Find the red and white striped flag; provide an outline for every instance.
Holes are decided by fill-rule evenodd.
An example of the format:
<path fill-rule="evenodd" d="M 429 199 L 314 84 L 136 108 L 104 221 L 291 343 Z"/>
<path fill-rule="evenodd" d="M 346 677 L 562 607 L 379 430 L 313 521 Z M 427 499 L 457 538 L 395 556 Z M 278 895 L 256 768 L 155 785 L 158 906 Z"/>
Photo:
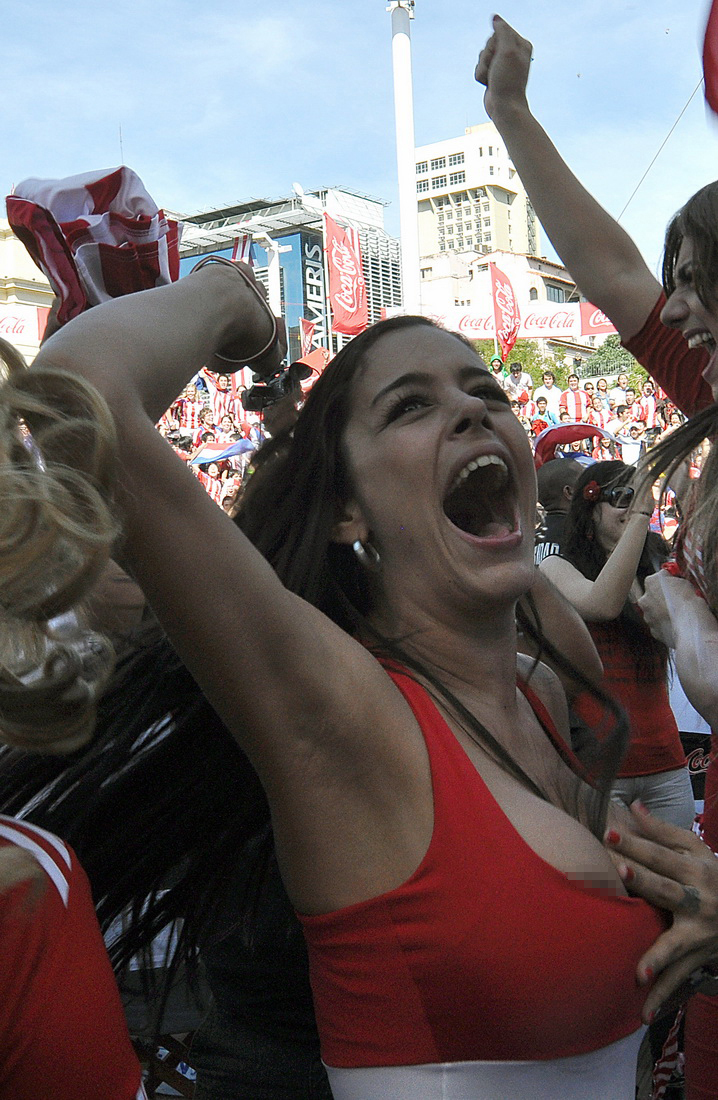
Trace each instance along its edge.
<path fill-rule="evenodd" d="M 704 90 L 707 103 L 713 112 L 718 114 L 718 0 L 713 0 L 710 9 L 706 26 L 703 49 Z"/>
<path fill-rule="evenodd" d="M 250 234 L 244 234 L 234 239 L 231 260 L 244 262 L 250 266 L 254 266 L 254 259 L 252 245 L 252 238 Z"/>
<path fill-rule="evenodd" d="M 507 276 L 493 263 L 489 263 L 492 289 L 496 338 L 500 346 L 502 358 L 505 362 L 516 341 L 520 325 L 520 317 L 516 297 L 511 283 Z"/>
<path fill-rule="evenodd" d="M 301 357 L 309 355 L 312 349 L 312 344 L 315 328 L 315 323 L 304 318 L 299 319 L 300 333 Z"/>
<path fill-rule="evenodd" d="M 28 179 L 22 182 L 6 200 L 8 219 L 15 233 L 48 279 L 60 301 L 58 323 L 63 324 L 88 308 L 106 300 L 175 281 L 179 275 L 179 225 L 158 208 L 135 173 L 125 166 L 109 171 L 93 172 L 57 180 Z"/>

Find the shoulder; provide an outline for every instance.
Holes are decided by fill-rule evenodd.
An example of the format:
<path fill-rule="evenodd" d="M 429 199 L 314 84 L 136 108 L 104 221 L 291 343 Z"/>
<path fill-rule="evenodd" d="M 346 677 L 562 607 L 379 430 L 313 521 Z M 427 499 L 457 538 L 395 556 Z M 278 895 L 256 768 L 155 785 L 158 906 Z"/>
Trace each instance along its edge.
<path fill-rule="evenodd" d="M 533 707 L 532 694 L 543 707 L 562 739 L 570 744 L 568 709 L 565 691 L 557 674 L 540 660 L 537 664 L 532 658 L 518 653 L 517 660 L 518 675 L 528 689 L 529 702 Z"/>
<path fill-rule="evenodd" d="M 79 869 L 79 865 L 70 848 L 55 835 L 27 822 L 0 815 L 0 893 L 6 896 L 6 892 L 23 883 L 32 883 L 34 893 L 43 893 L 43 887 L 47 886 L 51 898 L 59 899 L 63 907 L 67 908 L 72 882 Z"/>

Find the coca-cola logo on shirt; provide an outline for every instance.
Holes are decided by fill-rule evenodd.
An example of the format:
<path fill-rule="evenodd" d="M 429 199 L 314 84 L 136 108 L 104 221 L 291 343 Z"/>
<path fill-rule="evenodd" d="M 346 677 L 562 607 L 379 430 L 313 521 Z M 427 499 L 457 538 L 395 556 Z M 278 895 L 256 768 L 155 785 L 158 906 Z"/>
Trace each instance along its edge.
<path fill-rule="evenodd" d="M 335 300 L 343 306 L 349 312 L 354 312 L 358 310 L 364 281 L 355 253 L 346 243 L 334 237 L 331 243 L 331 261 L 336 270 L 339 277 L 339 289 L 335 296 Z"/>

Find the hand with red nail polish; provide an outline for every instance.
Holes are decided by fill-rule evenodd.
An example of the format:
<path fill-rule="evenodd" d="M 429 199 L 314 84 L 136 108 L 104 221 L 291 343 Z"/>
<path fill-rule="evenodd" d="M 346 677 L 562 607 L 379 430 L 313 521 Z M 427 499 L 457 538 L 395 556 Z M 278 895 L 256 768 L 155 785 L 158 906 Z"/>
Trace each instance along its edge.
<path fill-rule="evenodd" d="M 666 1007 L 675 1007 L 690 992 L 689 977 L 707 963 L 718 961 L 718 859 L 695 834 L 655 819 L 643 804 L 635 801 L 626 817 L 612 811 L 605 837 L 621 879 L 632 892 L 671 914 L 671 924 L 639 961 L 636 977 L 639 985 L 650 987 L 644 1006 L 643 1020 L 647 1023 Z M 623 857 L 616 863 L 616 855 Z"/>

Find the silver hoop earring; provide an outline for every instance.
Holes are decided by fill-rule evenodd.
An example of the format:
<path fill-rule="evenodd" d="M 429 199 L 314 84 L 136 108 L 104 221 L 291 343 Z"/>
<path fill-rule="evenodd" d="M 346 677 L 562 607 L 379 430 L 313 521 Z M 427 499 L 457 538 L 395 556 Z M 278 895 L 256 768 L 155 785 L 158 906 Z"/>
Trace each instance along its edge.
<path fill-rule="evenodd" d="M 363 567 L 372 571 L 377 571 L 380 567 L 381 563 L 381 559 L 377 550 L 368 542 L 364 545 L 361 540 L 357 540 L 352 543 L 352 548 L 358 560 Z"/>

